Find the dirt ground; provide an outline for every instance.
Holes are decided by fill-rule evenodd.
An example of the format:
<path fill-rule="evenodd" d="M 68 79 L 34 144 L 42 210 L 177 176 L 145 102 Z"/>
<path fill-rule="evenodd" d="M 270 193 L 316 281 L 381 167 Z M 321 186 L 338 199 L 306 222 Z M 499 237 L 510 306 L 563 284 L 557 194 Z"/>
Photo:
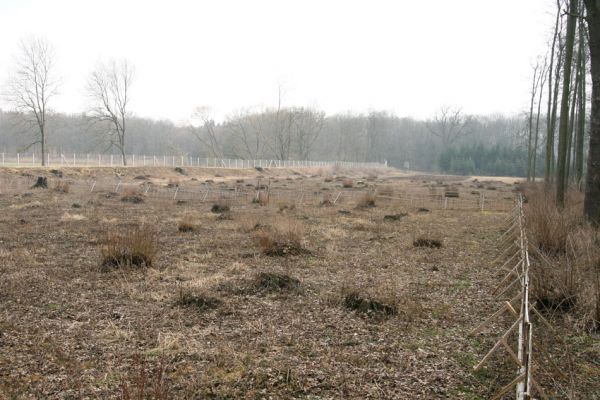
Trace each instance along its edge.
<path fill-rule="evenodd" d="M 63 177 L 44 169 L 0 170 L 0 266 L 0 398 L 102 399 L 136 397 L 142 389 L 149 398 L 235 399 L 487 399 L 515 377 L 516 368 L 502 351 L 480 371 L 472 370 L 511 322 L 502 318 L 474 337 L 467 333 L 498 308 L 499 302 L 490 294 L 504 273 L 492 262 L 499 254 L 498 244 L 507 212 L 423 208 L 419 203 L 394 200 L 402 194 L 430 194 L 453 185 L 462 198 L 482 196 L 510 203 L 516 179 L 470 178 L 407 174 L 394 171 L 193 170 L 104 168 L 62 170 Z M 267 205 L 244 200 L 232 203 L 230 212 L 210 212 L 215 202 L 143 194 L 136 188 L 140 203 L 122 201 L 125 192 L 114 193 L 115 175 L 132 185 L 143 178 L 156 186 L 235 188 L 243 186 L 253 191 L 259 180 L 289 191 L 290 197 L 271 200 Z M 103 268 L 101 253 L 107 234 L 123 232 L 141 224 L 158 231 L 158 253 L 151 267 Z M 599 349 L 597 336 L 569 332 L 576 399 L 599 399 Z M 266 255 L 260 248 L 260 234 L 293 226 L 304 251 L 275 256 Z M 298 186 L 309 193 L 335 192 L 349 180 L 358 194 L 332 204 L 297 203 Z M 52 181 L 47 189 L 32 189 L 14 180 L 27 174 L 48 176 Z M 362 199 L 359 189 L 376 188 L 391 198 L 377 198 L 374 206 L 356 207 Z M 551 394 L 569 379 L 540 373 L 539 382 Z M 417 238 L 440 240 L 441 247 L 414 247 Z M 559 366 L 565 360 L 559 347 L 551 344 L 547 348 Z M 353 307 L 350 294 L 370 302 L 366 307 Z M 182 221 L 192 224 L 191 232 L 177 230 Z M 89 191 L 91 179 L 104 183 Z M 557 317 L 556 328 L 561 331 L 562 318 Z M 67 190 L 55 182 L 67 182 Z"/>

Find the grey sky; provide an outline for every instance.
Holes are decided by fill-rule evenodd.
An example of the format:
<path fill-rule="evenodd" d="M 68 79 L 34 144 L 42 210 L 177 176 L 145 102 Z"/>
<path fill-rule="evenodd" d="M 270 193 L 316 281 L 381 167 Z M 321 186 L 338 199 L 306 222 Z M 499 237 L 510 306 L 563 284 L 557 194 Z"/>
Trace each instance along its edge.
<path fill-rule="evenodd" d="M 276 104 L 278 84 L 285 88 L 284 105 L 316 105 L 329 113 L 378 109 L 391 111 L 401 116 L 428 117 L 441 105 L 462 106 L 467 113 L 514 113 L 526 108 L 531 68 L 536 56 L 544 52 L 552 23 L 553 2 L 546 0 L 441 0 L 419 1 L 270 0 L 182 1 L 0 0 L 0 82 L 6 81 L 19 39 L 30 34 L 45 36 L 54 46 L 58 56 L 58 69 L 63 82 L 60 96 L 55 99 L 54 109 L 66 112 L 80 112 L 86 109 L 84 86 L 87 75 L 100 57 L 127 57 L 136 67 L 136 79 L 132 88 L 132 111 L 141 116 L 185 122 L 196 105 L 211 105 L 219 118 L 238 109 L 251 106 L 272 106 Z"/>

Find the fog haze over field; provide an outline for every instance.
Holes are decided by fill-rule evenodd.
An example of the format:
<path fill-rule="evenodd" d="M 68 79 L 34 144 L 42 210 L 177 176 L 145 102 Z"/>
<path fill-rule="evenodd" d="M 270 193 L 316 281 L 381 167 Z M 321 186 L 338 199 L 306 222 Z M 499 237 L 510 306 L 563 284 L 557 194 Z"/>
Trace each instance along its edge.
<path fill-rule="evenodd" d="M 3 0 L 0 6 L 0 82 L 6 81 L 21 38 L 31 34 L 45 37 L 57 50 L 57 70 L 63 83 L 52 107 L 58 112 L 75 113 L 86 111 L 85 80 L 99 58 L 126 57 L 137 69 L 131 107 L 135 115 L 184 123 L 188 121 L 194 107 L 204 104 L 213 107 L 217 121 L 241 108 L 253 106 L 276 106 L 279 85 L 283 88 L 283 101 L 286 106 L 308 106 L 320 108 L 328 114 L 349 111 L 387 110 L 401 116 L 428 118 L 442 105 L 460 106 L 468 114 L 515 113 L 525 109 L 528 99 L 528 87 L 534 55 L 544 53 L 553 19 L 551 3 L 543 0 L 492 2 L 485 1 L 429 2 L 383 1 L 214 1 L 60 1 Z"/>

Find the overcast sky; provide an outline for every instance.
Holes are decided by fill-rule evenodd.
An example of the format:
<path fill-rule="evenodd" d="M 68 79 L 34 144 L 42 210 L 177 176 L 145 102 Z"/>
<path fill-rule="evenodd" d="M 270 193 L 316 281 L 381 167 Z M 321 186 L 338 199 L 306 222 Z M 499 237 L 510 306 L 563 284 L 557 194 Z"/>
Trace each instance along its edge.
<path fill-rule="evenodd" d="M 284 87 L 283 105 L 316 106 L 330 113 L 349 111 L 389 110 L 400 116 L 429 117 L 442 105 L 461 106 L 466 113 L 516 113 L 526 108 L 531 67 L 537 55 L 544 53 L 553 21 L 553 2 L 549 0 L 431 0 L 427 1 L 377 0 L 352 1 L 346 0 L 215 0 L 211 1 L 87 0 L 0 0 L 0 83 L 6 81 L 19 40 L 28 35 L 44 36 L 55 47 L 58 58 L 57 70 L 63 81 L 60 96 L 55 99 L 53 109 L 65 112 L 82 112 L 86 109 L 85 81 L 97 61 L 107 57 L 126 58 L 135 65 L 136 74 L 132 92 L 132 110 L 136 115 L 158 119 L 167 118 L 177 123 L 186 122 L 196 105 L 212 106 L 218 119 L 242 107 L 276 105 L 278 86 Z"/>

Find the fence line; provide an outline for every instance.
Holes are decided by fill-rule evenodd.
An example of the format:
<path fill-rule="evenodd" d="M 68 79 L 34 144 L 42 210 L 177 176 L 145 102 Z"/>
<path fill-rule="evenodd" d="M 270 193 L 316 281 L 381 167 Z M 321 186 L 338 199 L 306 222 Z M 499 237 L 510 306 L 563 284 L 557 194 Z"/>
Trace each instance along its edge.
<path fill-rule="evenodd" d="M 138 167 L 142 166 L 167 167 L 190 167 L 242 169 L 247 168 L 308 168 L 334 166 L 353 168 L 386 168 L 388 163 L 368 162 L 332 161 L 286 160 L 261 159 L 257 160 L 196 157 L 188 155 L 184 156 L 166 155 L 138 155 L 133 154 L 125 156 L 127 166 Z M 122 156 L 110 154 L 53 154 L 47 153 L 44 157 L 47 166 L 123 166 Z M 34 166 L 41 165 L 40 157 L 33 153 L 1 153 L 1 166 Z"/>
<path fill-rule="evenodd" d="M 501 236 L 501 247 L 505 248 L 494 262 L 505 260 L 500 268 L 507 273 L 494 290 L 495 299 L 499 299 L 517 288 L 517 293 L 502 303 L 501 307 L 484 321 L 470 332 L 470 336 L 478 333 L 487 325 L 507 312 L 516 318 L 491 349 L 474 368 L 475 371 L 481 369 L 486 362 L 499 348 L 503 348 L 509 354 L 509 358 L 517 365 L 516 377 L 501 389 L 492 399 L 501 399 L 515 387 L 515 395 L 517 400 L 524 400 L 533 399 L 534 392 L 543 399 L 549 398 L 539 383 L 535 380 L 534 371 L 544 370 L 543 364 L 539 363 L 534 364 L 533 349 L 534 340 L 531 315 L 535 315 L 552 333 L 553 329 L 550 324 L 535 307 L 535 302 L 530 302 L 530 261 L 529 246 L 523 209 L 523 196 L 519 195 L 515 206 L 507 222 L 509 227 Z M 508 342 L 513 332 L 518 327 L 517 348 L 516 354 Z M 541 345 L 536 342 L 536 348 L 540 349 Z M 518 300 L 520 305 L 515 304 Z"/>
<path fill-rule="evenodd" d="M 262 195 L 266 202 L 274 204 L 282 203 L 334 205 L 357 201 L 368 193 L 374 196 L 378 202 L 390 202 L 406 208 L 475 211 L 511 211 L 515 201 L 498 198 L 486 199 L 483 195 L 476 198 L 451 198 L 440 195 L 389 195 L 379 194 L 376 188 L 360 188 L 332 190 L 325 191 L 315 188 L 288 189 L 273 187 L 269 183 L 246 184 L 246 186 L 228 187 L 221 187 L 217 184 L 200 184 L 194 187 L 186 187 L 175 184 L 163 186 L 146 182 L 126 181 L 118 178 L 112 179 L 97 179 L 77 180 L 55 177 L 47 177 L 49 188 L 57 187 L 57 182 L 68 183 L 71 190 L 86 194 L 101 192 L 117 194 L 130 191 L 141 194 L 148 198 L 171 200 L 196 201 L 201 203 L 225 200 L 234 205 L 246 204 Z M 0 177 L 0 193 L 11 189 L 21 191 L 29 189 L 35 182 L 36 178 L 30 175 L 24 176 L 15 175 L 10 177 Z"/>

